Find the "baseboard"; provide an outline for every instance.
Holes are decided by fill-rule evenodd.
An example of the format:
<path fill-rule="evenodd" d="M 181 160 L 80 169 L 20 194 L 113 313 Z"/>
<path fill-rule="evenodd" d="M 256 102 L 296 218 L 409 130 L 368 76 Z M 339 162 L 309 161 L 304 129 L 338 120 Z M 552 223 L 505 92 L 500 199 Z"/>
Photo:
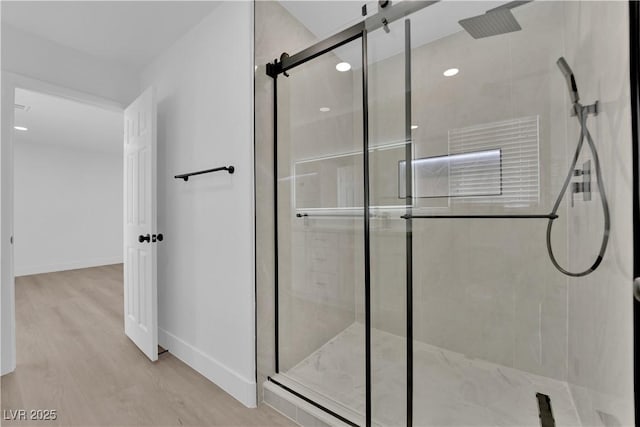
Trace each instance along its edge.
<path fill-rule="evenodd" d="M 159 345 L 169 350 L 171 354 L 179 359 L 217 385 L 236 399 L 249 408 L 255 408 L 257 405 L 257 387 L 256 382 L 247 379 L 200 350 L 165 330 L 159 328 L 158 333 Z"/>
<path fill-rule="evenodd" d="M 22 276 L 47 273 L 78 269 L 95 267 L 99 266 L 124 263 L 121 255 L 116 257 L 98 258 L 82 261 L 66 263 L 32 266 L 15 267 L 15 277 Z"/>

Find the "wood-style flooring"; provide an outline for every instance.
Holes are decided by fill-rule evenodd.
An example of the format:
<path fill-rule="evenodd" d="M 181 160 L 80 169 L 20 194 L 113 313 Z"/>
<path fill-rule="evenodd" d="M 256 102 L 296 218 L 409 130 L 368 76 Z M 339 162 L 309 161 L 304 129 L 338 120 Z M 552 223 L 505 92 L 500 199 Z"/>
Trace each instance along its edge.
<path fill-rule="evenodd" d="M 17 370 L 2 377 L 1 390 L 2 425 L 35 426 L 61 425 L 70 426 L 276 426 L 293 425 L 291 421 L 263 405 L 256 409 L 248 409 L 225 392 L 169 353 L 162 354 L 156 363 L 151 363 L 123 333 L 123 277 L 122 264 L 85 269 L 18 277 L 16 281 L 16 314 Z M 58 412 L 56 421 L 10 421 L 10 411 L 19 409 L 54 409 Z"/>

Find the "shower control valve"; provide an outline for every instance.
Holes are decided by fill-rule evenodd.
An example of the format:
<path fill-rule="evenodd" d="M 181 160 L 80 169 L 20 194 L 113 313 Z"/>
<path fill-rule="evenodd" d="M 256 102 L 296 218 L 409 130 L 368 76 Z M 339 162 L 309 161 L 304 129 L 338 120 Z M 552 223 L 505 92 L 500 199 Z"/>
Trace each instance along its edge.
<path fill-rule="evenodd" d="M 582 169 L 578 169 L 574 170 L 573 175 L 576 176 L 582 176 L 582 182 L 573 182 L 571 185 L 571 207 L 574 207 L 574 195 L 579 193 L 583 193 L 583 201 L 591 201 L 591 161 L 589 160 L 585 162 L 584 161 Z"/>

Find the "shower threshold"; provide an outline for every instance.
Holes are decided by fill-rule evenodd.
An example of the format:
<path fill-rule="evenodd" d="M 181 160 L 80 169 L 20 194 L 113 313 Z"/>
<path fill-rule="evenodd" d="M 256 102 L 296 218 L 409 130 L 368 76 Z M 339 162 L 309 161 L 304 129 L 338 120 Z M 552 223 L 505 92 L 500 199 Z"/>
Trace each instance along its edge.
<path fill-rule="evenodd" d="M 567 383 L 478 359 L 469 358 L 461 354 L 414 340 L 414 426 L 540 426 L 539 410 L 536 392 L 550 396 L 556 426 L 581 426 Z M 270 388 L 280 388 L 280 397 L 293 406 L 302 399 L 286 391 L 286 387 L 357 425 L 363 425 L 365 395 L 364 372 L 364 326 L 356 321 L 320 348 L 286 372 L 275 375 L 273 379 L 285 387 L 269 384 Z M 384 427 L 405 425 L 406 392 L 405 385 L 406 368 L 405 338 L 383 331 L 372 329 L 372 425 Z M 320 425 L 348 425 L 338 420 L 327 422 L 327 418 L 317 418 Z"/>

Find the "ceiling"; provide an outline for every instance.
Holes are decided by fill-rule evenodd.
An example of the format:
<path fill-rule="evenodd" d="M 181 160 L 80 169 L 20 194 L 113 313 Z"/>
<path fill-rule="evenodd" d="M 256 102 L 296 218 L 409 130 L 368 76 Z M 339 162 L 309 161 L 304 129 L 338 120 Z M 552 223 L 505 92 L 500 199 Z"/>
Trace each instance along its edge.
<path fill-rule="evenodd" d="M 31 33 L 107 61 L 113 61 L 139 69 L 144 66 L 205 17 L 215 8 L 217 3 L 212 1 L 2 1 L 2 25 L 8 24 L 25 32 Z"/>
<path fill-rule="evenodd" d="M 29 112 L 16 108 L 14 125 L 27 127 L 28 131 L 15 130 L 15 144 L 34 143 L 69 147 L 115 154 L 122 153 L 123 145 L 123 111 L 108 110 L 66 99 L 20 89 L 16 89 L 15 98 L 16 104 L 27 106 Z"/>
<path fill-rule="evenodd" d="M 165 49 L 214 10 L 219 2 L 210 1 L 10 1 L 0 1 L 2 9 L 2 23 L 91 55 L 107 61 L 113 61 L 139 69 L 146 65 Z M 300 1 L 280 0 L 281 4 L 320 40 L 362 19 L 361 6 L 367 3 L 370 15 L 376 12 L 376 2 L 361 0 L 323 1 L 310 0 Z M 412 42 L 414 47 L 436 40 L 462 30 L 457 21 L 463 18 L 476 15 L 506 2 L 485 0 L 471 1 L 445 0 L 413 14 Z M 391 42 L 390 37 L 383 37 L 380 30 L 370 36 L 379 37 L 382 42 L 374 44 L 384 58 L 399 53 L 402 43 Z M 340 57 L 357 61 L 358 54 L 339 51 Z M 390 48 L 381 48 L 384 40 Z"/>
<path fill-rule="evenodd" d="M 371 9 L 371 1 L 343 0 L 343 1 L 309 0 L 302 1 L 296 0 L 279 0 L 279 3 L 314 35 L 319 39 L 325 38 L 349 26 L 363 20 L 361 13 L 361 7 L 366 3 L 368 8 Z"/>

